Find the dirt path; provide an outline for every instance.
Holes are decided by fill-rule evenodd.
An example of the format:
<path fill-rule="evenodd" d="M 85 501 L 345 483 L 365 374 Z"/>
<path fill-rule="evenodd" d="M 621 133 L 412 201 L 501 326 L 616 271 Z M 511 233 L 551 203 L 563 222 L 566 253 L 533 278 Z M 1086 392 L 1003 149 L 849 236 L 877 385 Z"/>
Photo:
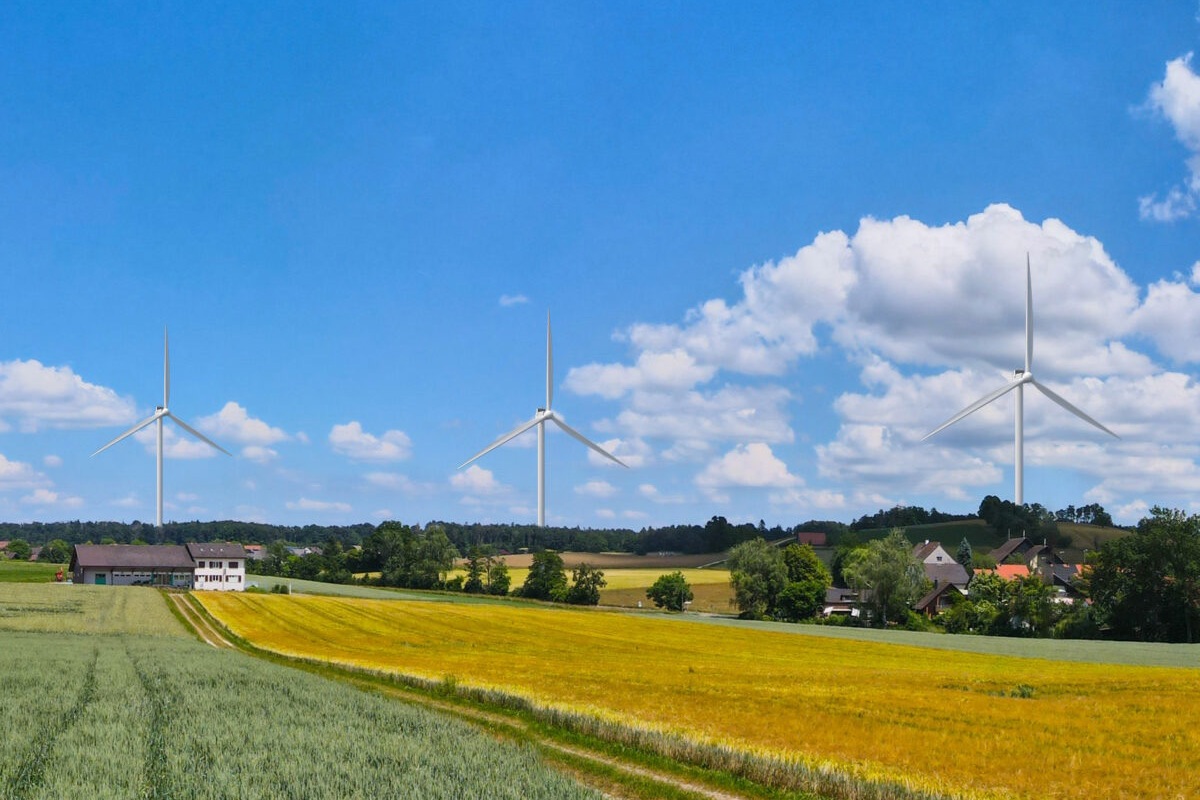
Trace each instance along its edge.
<path fill-rule="evenodd" d="M 615 780 L 606 780 L 601 773 L 616 772 L 628 777 L 670 788 L 673 797 L 707 800 L 749 800 L 748 796 L 729 792 L 629 761 L 620 759 L 603 752 L 581 746 L 564 744 L 539 734 L 526 723 L 507 715 L 444 701 L 402 687 L 344 673 L 341 680 L 400 701 L 428 708 L 480 725 L 495 734 L 532 742 L 564 771 L 570 773 L 575 779 L 614 800 L 634 800 L 661 795 L 633 789 Z M 185 593 L 166 593 L 167 598 L 201 639 L 213 647 L 243 650 L 249 654 L 262 656 L 252 650 L 239 647 L 223 633 L 222 626 Z M 589 764 L 596 771 L 588 771 Z"/>

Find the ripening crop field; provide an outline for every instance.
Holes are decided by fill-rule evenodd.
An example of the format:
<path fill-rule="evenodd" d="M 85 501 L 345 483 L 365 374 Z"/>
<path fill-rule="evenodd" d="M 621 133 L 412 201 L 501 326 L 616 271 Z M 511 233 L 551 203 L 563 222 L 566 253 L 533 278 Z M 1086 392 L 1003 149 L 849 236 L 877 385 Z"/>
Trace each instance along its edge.
<path fill-rule="evenodd" d="M 180 800 L 396 798 L 536 798 L 543 800 L 598 798 L 596 794 L 545 766 L 533 749 L 503 743 L 461 722 L 351 688 L 345 684 L 227 650 L 218 651 L 191 638 L 167 610 L 164 599 L 155 589 L 130 587 L 50 587 L 51 595 L 20 586 L 0 594 L 0 721 L 0 800 L 56 800 L 60 798 L 142 798 Z M 84 619 L 106 632 L 64 633 L 85 628 Z"/>
<path fill-rule="evenodd" d="M 264 648 L 286 654 L 437 680 L 451 676 L 457 685 L 491 689 L 571 714 L 592 716 L 696 742 L 726 745 L 765 757 L 783 757 L 814 766 L 824 765 L 867 780 L 899 783 L 915 790 L 970 797 L 1149 798 L 1200 796 L 1200 669 L 1091 664 L 989 655 L 726 626 L 616 612 L 320 597 L 202 594 L 203 605 L 239 635 Z"/>

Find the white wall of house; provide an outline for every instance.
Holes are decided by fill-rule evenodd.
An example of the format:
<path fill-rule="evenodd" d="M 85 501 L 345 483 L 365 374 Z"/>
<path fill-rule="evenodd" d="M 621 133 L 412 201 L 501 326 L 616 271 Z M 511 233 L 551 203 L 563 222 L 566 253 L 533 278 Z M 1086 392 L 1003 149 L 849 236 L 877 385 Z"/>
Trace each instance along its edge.
<path fill-rule="evenodd" d="M 198 590 L 225 591 L 245 591 L 245 558 L 203 558 L 196 560 L 194 586 Z"/>
<path fill-rule="evenodd" d="M 954 559 L 942 546 L 938 545 L 933 551 L 924 558 L 923 563 L 930 564 L 945 564 L 956 563 Z"/>

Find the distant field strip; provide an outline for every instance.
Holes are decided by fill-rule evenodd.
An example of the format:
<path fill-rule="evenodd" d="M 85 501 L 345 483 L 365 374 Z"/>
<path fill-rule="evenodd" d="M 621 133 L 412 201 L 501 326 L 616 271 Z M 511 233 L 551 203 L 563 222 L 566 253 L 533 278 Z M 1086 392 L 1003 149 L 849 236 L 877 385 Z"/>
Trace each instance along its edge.
<path fill-rule="evenodd" d="M 393 602 L 341 598 L 202 594 L 202 604 L 240 636 L 275 652 L 493 690 L 562 712 L 659 733 L 669 739 L 729 747 L 766 758 L 792 759 L 873 780 L 908 786 L 915 791 L 979 797 L 1128 798 L 1194 797 L 1200 788 L 1200 670 L 1086 664 L 1003 657 L 712 625 L 609 612 L 411 601 Z"/>
<path fill-rule="evenodd" d="M 598 795 L 546 766 L 534 748 L 502 742 L 461 722 L 395 702 L 305 672 L 270 664 L 235 651 L 212 649 L 185 635 L 155 590 L 98 587 L 109 594 L 84 592 L 75 613 L 97 620 L 107 608 L 107 627 L 125 632 L 90 635 L 44 631 L 47 617 L 75 626 L 71 613 L 46 615 L 37 598 L 6 597 L 10 629 L 0 628 L 0 674 L 5 678 L 0 695 L 0 800 L 156 798 L 182 800 L 395 798 L 402 800 L 477 798 L 598 800 Z M 173 631 L 167 636 L 146 635 L 165 623 Z M 36 626 L 39 631 L 11 630 L 12 625 Z M 145 615 L 155 603 L 163 616 Z"/>
<path fill-rule="evenodd" d="M 662 575 L 676 571 L 675 569 L 655 568 L 609 568 L 603 570 L 608 590 L 642 589 L 642 599 L 645 599 L 644 590 L 650 586 Z M 730 574 L 727 570 L 680 568 L 690 585 L 702 585 L 719 584 L 729 587 Z M 516 588 L 523 584 L 529 572 L 529 568 L 518 567 L 509 569 L 512 587 Z M 458 569 L 450 573 L 448 577 L 466 576 L 465 569 Z"/>

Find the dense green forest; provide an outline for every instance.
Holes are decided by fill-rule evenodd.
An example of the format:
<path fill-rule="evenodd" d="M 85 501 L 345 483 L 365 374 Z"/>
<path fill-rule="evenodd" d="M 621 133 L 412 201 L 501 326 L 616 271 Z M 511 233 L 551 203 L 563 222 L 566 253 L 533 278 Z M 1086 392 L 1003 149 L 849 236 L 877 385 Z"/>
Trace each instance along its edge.
<path fill-rule="evenodd" d="M 978 515 L 954 515 L 915 506 L 898 506 L 860 517 L 849 524 L 832 520 L 810 520 L 788 527 L 733 522 L 716 515 L 702 525 L 686 524 L 643 528 L 637 531 L 626 528 L 537 527 L 531 524 L 468 524 L 436 520 L 411 526 L 416 531 L 438 526 L 461 553 L 475 546 L 489 546 L 499 552 L 555 550 L 561 551 L 654 553 L 658 552 L 699 553 L 721 552 L 759 537 L 773 542 L 800 532 L 825 532 L 830 545 L 837 545 L 845 538 L 857 542 L 857 532 L 982 518 L 1001 541 L 1008 535 L 1041 535 L 1054 530 L 1056 521 L 1068 520 L 1096 524 L 1111 524 L 1111 518 L 1099 505 L 1069 507 L 1053 514 L 1038 504 L 1019 507 L 990 495 L 982 501 Z M 149 522 L 77 521 L 0 523 L 0 540 L 22 540 L 36 546 L 58 539 L 70 544 L 88 543 L 174 543 L 220 541 L 267 544 L 278 541 L 297 546 L 322 545 L 334 539 L 344 548 L 359 546 L 379 527 L 369 523 L 344 526 L 286 526 L 234 521 L 186 522 L 166 523 L 160 532 Z"/>

